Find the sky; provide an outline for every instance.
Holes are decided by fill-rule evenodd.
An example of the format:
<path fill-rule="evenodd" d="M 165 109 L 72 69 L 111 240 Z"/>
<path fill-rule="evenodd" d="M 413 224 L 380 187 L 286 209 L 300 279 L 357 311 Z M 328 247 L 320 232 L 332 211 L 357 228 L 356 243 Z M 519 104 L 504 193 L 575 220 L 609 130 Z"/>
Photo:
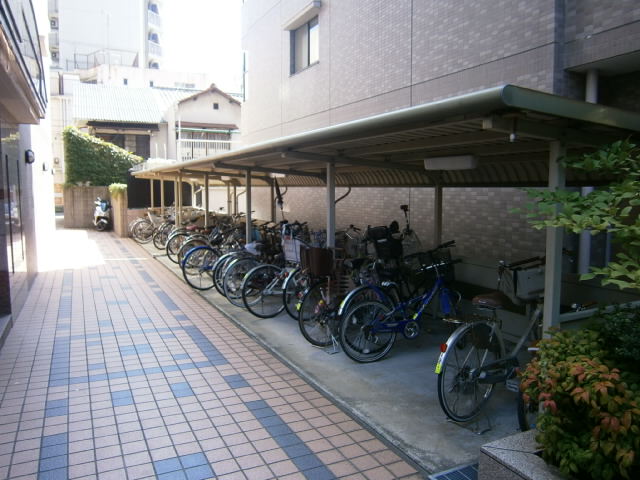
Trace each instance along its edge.
<path fill-rule="evenodd" d="M 211 81 L 224 91 L 235 93 L 241 91 L 242 67 L 241 32 L 240 15 L 242 0 L 164 0 L 161 4 L 161 14 L 163 25 L 163 57 L 162 68 L 175 71 L 186 71 L 209 74 Z"/>

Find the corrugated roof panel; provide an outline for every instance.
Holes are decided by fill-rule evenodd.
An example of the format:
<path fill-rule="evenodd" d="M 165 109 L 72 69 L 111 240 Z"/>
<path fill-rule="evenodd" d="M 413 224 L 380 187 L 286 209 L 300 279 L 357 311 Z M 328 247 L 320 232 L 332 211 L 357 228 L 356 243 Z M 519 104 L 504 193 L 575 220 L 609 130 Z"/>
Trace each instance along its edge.
<path fill-rule="evenodd" d="M 88 84 L 80 83 L 75 87 L 73 101 L 73 118 L 79 120 L 109 121 L 113 122 L 158 124 L 164 121 L 164 114 L 170 106 L 176 103 L 181 99 L 193 94 L 193 90 L 164 89 Z"/>

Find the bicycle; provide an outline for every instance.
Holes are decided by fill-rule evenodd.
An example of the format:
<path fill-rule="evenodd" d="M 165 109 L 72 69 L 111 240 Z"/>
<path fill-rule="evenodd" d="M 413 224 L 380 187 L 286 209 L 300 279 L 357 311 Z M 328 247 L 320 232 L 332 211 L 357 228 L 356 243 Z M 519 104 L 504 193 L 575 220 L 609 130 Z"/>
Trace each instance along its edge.
<path fill-rule="evenodd" d="M 427 308 L 437 296 L 439 300 L 441 313 L 444 318 L 456 317 L 456 306 L 460 299 L 459 294 L 449 289 L 448 284 L 453 278 L 453 265 L 461 261 L 451 259 L 449 247 L 454 246 L 454 240 L 441 245 L 428 253 L 431 260 L 431 265 L 422 264 L 418 271 L 422 273 L 433 272 L 435 279 L 432 286 L 423 293 L 390 306 L 389 302 L 370 300 L 355 304 L 346 314 L 339 325 L 339 339 L 342 349 L 351 359 L 360 363 L 370 363 L 381 359 L 389 353 L 396 339 L 398 333 L 402 333 L 406 339 L 415 339 L 420 334 L 420 323 Z"/>
<path fill-rule="evenodd" d="M 304 229 L 306 224 L 297 222 L 290 224 L 285 222 L 282 227 L 282 249 L 284 256 L 284 265 L 265 264 L 256 266 L 245 275 L 241 287 L 241 295 L 244 306 L 251 313 L 260 318 L 271 318 L 277 315 L 289 306 L 290 300 L 289 295 L 295 295 L 294 289 L 302 285 L 301 269 L 299 265 L 300 261 L 300 253 L 303 249 L 308 248 L 308 244 L 304 241 L 305 236 Z M 296 278 L 295 283 L 289 282 L 292 277 Z"/>
<path fill-rule="evenodd" d="M 496 384 L 506 382 L 507 388 L 517 393 L 519 389 L 517 382 L 513 382 L 519 363 L 518 356 L 527 340 L 541 337 L 542 297 L 544 285 L 544 258 L 539 256 L 507 264 L 501 261 L 498 268 L 498 287 L 496 291 L 475 296 L 471 302 L 483 315 L 459 326 L 451 335 L 445 344 L 441 344 L 441 352 L 434 371 L 438 376 L 437 388 L 440 405 L 447 417 L 456 422 L 467 422 L 477 416 L 490 398 Z M 506 353 L 502 330 L 502 323 L 496 312 L 514 303 L 524 304 L 527 310 L 528 324 L 510 352 Z"/>

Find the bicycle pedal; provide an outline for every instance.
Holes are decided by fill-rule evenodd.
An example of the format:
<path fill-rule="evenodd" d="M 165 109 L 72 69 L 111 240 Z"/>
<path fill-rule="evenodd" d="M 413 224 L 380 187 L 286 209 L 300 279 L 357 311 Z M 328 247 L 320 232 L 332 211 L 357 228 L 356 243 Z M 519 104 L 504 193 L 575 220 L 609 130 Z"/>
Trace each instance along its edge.
<path fill-rule="evenodd" d="M 520 383 L 519 379 L 515 378 L 512 378 L 507 380 L 505 385 L 506 385 L 507 390 L 512 391 L 510 392 L 518 393 L 520 390 Z"/>

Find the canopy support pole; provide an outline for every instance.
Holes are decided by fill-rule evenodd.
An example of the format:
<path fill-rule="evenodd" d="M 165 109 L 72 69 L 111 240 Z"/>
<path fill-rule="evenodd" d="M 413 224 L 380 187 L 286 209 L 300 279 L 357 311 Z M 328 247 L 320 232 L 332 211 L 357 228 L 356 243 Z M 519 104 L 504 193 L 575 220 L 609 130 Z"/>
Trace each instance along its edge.
<path fill-rule="evenodd" d="M 275 179 L 271 179 L 270 188 L 271 210 L 271 221 L 275 223 L 276 223 L 277 219 L 276 197 L 275 190 Z"/>
<path fill-rule="evenodd" d="M 562 256 L 564 229 L 560 227 L 546 227 L 546 253 L 544 295 L 543 318 L 543 330 L 546 331 L 551 327 L 559 325 L 562 273 Z M 566 147 L 564 143 L 559 141 L 550 142 L 548 187 L 551 192 L 565 188 L 565 168 L 560 164 L 560 159 L 566 154 Z"/>
<path fill-rule="evenodd" d="M 175 194 L 176 200 L 175 202 L 176 206 L 176 225 L 175 223 L 176 228 L 180 228 L 182 221 L 182 172 L 180 171 L 178 175 L 178 178 L 176 182 L 176 196 Z"/>
<path fill-rule="evenodd" d="M 250 243 L 252 240 L 252 208 L 251 185 L 251 171 L 252 170 L 248 169 L 245 174 L 246 190 L 246 243 Z"/>
<path fill-rule="evenodd" d="M 209 225 L 209 212 L 210 208 L 209 201 L 209 174 L 205 172 L 204 179 L 204 211 L 205 215 L 204 222 L 204 228 L 207 228 Z"/>
<path fill-rule="evenodd" d="M 155 205 L 154 204 L 154 180 L 152 179 L 150 179 L 150 208 L 153 209 Z"/>
<path fill-rule="evenodd" d="M 160 181 L 160 212 L 161 216 L 165 216 L 165 182 L 162 178 Z"/>
<path fill-rule="evenodd" d="M 437 182 L 435 187 L 434 196 L 434 207 L 433 216 L 434 220 L 433 241 L 433 247 L 442 244 L 442 228 L 443 210 L 442 206 L 443 194 L 443 189 L 441 183 Z"/>
<path fill-rule="evenodd" d="M 335 248 L 335 227 L 336 219 L 335 196 L 335 164 L 328 162 L 326 172 L 326 186 L 327 218 L 327 222 L 326 229 L 327 233 L 326 244 L 327 248 Z"/>

